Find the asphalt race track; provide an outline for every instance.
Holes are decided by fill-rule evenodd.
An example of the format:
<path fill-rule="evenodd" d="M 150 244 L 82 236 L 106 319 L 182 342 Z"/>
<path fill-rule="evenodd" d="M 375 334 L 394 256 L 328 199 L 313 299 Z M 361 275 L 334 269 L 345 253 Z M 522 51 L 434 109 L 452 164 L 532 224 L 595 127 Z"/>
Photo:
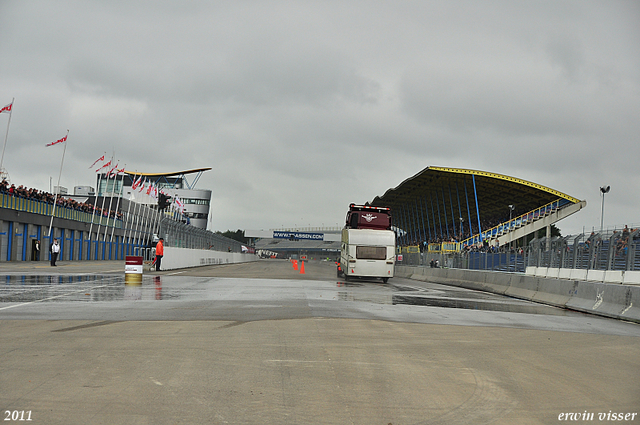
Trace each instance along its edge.
<path fill-rule="evenodd" d="M 581 423 L 640 422 L 640 325 L 573 312 L 491 294 L 397 278 L 386 284 L 376 280 L 343 281 L 337 278 L 333 262 L 308 262 L 302 275 L 284 260 L 267 260 L 253 263 L 145 273 L 141 287 L 124 285 L 124 262 L 62 262 L 56 268 L 19 263 L 0 263 L 0 411 L 8 424 L 21 418 L 44 424 L 394 424 L 553 424 L 582 415 Z"/>

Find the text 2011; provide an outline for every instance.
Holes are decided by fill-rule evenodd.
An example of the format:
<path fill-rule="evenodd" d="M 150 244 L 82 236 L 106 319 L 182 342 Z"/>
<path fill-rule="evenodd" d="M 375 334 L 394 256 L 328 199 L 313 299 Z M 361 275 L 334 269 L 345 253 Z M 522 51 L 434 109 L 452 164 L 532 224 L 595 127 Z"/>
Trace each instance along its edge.
<path fill-rule="evenodd" d="M 32 421 L 31 416 L 31 411 L 26 411 L 22 410 L 22 411 L 15 410 L 13 411 L 7 410 L 3 413 L 7 416 L 4 417 L 4 421 Z"/>

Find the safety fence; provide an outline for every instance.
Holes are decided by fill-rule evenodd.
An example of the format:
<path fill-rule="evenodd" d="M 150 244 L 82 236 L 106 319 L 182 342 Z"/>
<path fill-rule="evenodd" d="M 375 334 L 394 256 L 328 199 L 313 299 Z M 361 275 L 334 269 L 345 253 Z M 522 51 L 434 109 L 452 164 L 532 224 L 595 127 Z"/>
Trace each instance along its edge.
<path fill-rule="evenodd" d="M 511 249 L 507 246 L 503 246 L 499 250 L 494 247 L 480 250 L 464 250 L 460 252 L 444 249 L 443 244 L 438 244 L 422 252 L 401 248 L 397 251 L 401 256 L 397 264 L 415 266 L 428 266 L 436 262 L 442 267 L 467 269 L 518 272 L 524 273 L 527 267 L 536 267 L 566 269 L 577 269 L 611 271 L 640 271 L 640 229 L 629 229 L 623 228 L 599 233 L 584 234 L 550 238 L 548 242 L 545 237 L 532 240 L 526 247 Z"/>
<path fill-rule="evenodd" d="M 199 228 L 189 225 L 167 218 L 163 218 L 160 222 L 160 226 L 158 235 L 164 237 L 166 246 L 184 248 L 213 250 L 227 252 L 243 252 L 243 247 L 242 243 L 204 229 Z"/>

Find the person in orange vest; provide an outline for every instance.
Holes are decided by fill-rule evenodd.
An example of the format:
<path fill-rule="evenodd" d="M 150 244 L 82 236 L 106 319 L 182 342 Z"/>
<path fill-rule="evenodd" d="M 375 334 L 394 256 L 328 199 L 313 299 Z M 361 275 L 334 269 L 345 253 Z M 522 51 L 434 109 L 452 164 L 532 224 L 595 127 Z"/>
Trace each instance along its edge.
<path fill-rule="evenodd" d="M 156 258 L 155 263 L 156 267 L 156 271 L 160 271 L 161 260 L 163 256 L 164 252 L 164 239 L 160 238 L 156 246 Z"/>

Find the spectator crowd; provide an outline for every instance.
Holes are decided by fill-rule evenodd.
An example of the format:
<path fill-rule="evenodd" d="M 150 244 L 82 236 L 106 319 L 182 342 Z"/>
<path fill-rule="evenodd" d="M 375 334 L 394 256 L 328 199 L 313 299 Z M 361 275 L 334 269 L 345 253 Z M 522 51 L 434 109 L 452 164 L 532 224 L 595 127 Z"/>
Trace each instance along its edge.
<path fill-rule="evenodd" d="M 99 215 L 112 218 L 122 219 L 122 213 L 118 211 L 103 209 L 99 207 L 94 207 L 94 205 L 88 202 L 79 202 L 73 199 L 63 197 L 58 194 L 57 201 L 55 195 L 50 193 L 32 188 L 27 188 L 21 185 L 17 187 L 13 184 L 10 185 L 4 178 L 0 184 L 0 192 L 14 197 L 27 199 L 47 203 L 53 205 L 55 201 L 58 208 L 67 208 L 91 214 Z"/>

